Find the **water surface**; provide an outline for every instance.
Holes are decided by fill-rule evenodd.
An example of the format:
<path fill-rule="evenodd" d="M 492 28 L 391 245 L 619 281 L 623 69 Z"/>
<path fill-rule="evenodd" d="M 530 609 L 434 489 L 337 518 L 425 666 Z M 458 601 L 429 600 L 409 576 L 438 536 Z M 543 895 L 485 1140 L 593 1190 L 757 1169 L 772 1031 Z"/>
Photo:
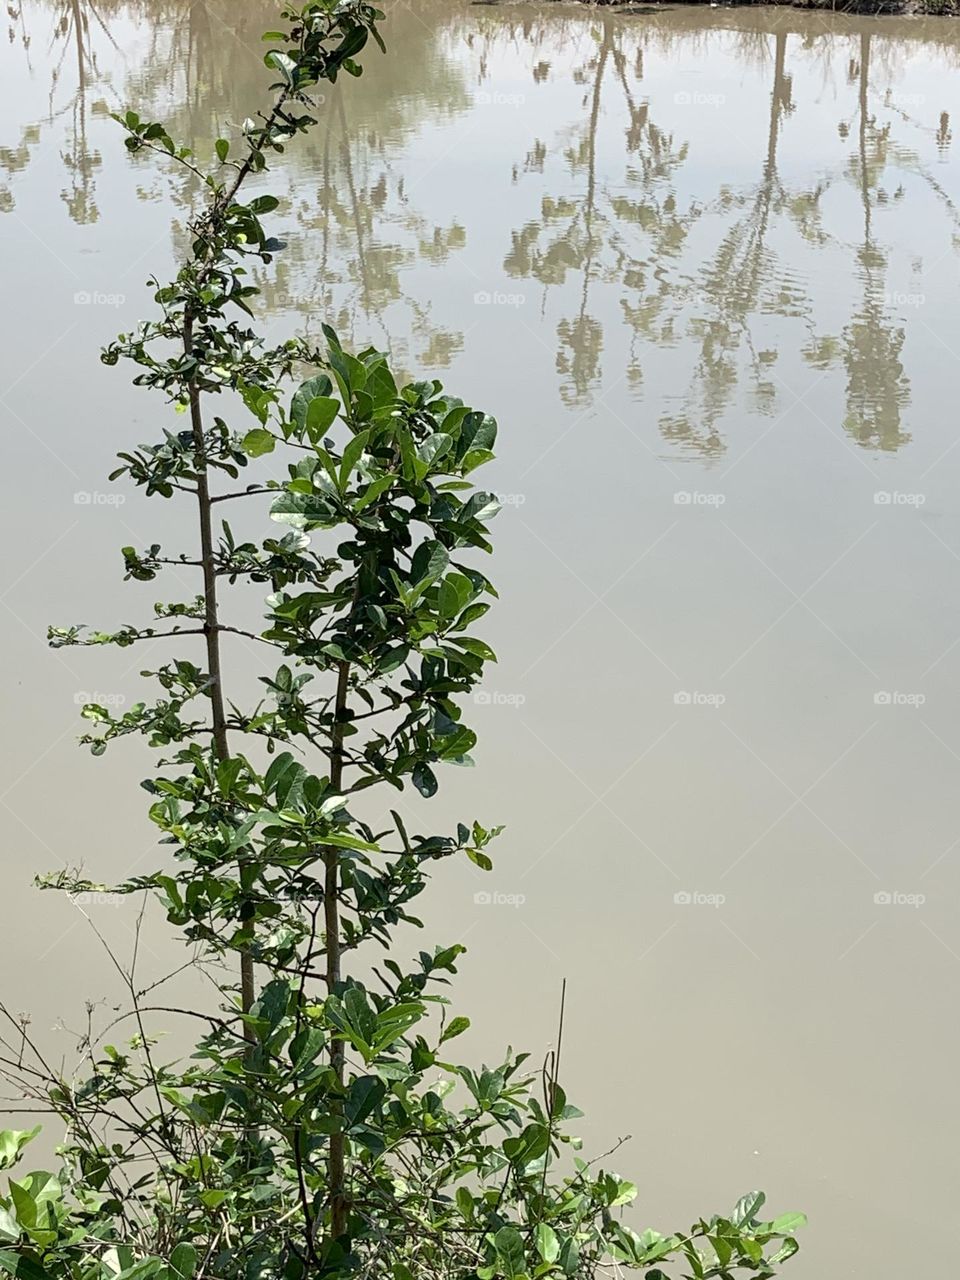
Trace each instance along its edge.
<path fill-rule="evenodd" d="M 639 1182 L 644 1222 L 674 1226 L 757 1185 L 813 1216 L 796 1276 L 900 1276 L 908 1241 L 931 1241 L 955 1207 L 958 924 L 960 450 L 957 446 L 958 173 L 952 132 L 960 38 L 951 22 L 682 7 L 628 16 L 561 6 L 467 6 L 455 0 L 391 5 L 388 58 L 369 57 L 367 75 L 326 97 L 321 125 L 273 177 L 289 249 L 264 276 L 263 319 L 273 335 L 336 324 L 345 340 L 388 346 L 405 371 L 433 375 L 500 418 L 496 579 L 503 592 L 487 633 L 502 659 L 471 715 L 482 736 L 475 773 L 453 772 L 423 821 L 443 830 L 453 815 L 507 823 L 494 874 L 461 867 L 434 888 L 427 915 L 430 940 L 467 942 L 460 1003 L 474 1018 L 471 1051 L 492 1057 L 507 1039 L 541 1053 L 553 1038 L 561 976 L 568 978 L 567 1091 L 588 1110 L 587 1141 L 595 1153 L 632 1133 L 619 1164 Z M 125 153 L 109 111 L 132 105 L 200 148 L 250 114 L 264 80 L 259 32 L 273 23 L 266 3 L 25 3 L 8 10 L 1 79 L 0 222 L 5 292 L 2 384 L 5 662 L 2 809 L 7 859 L 3 994 L 34 1013 L 38 1033 L 66 1053 L 78 1003 L 121 998 L 80 912 L 29 887 L 33 873 L 79 860 L 104 880 L 150 866 L 154 850 L 138 787 L 145 758 L 77 754 L 77 702 L 134 699 L 154 654 L 47 652 L 46 622 L 118 623 L 144 616 L 159 588 L 122 585 L 119 545 L 189 538 L 189 513 L 105 484 L 114 451 L 158 435 L 164 409 L 95 359 L 99 344 L 150 311 L 147 276 L 171 271 L 195 192 Z M 131 945 L 133 912 L 100 906 L 95 923 L 123 950 Z M 159 975 L 174 953 L 155 924 L 143 963 Z M 231 674 L 246 680 L 254 659 L 242 646 L 230 653 Z"/>

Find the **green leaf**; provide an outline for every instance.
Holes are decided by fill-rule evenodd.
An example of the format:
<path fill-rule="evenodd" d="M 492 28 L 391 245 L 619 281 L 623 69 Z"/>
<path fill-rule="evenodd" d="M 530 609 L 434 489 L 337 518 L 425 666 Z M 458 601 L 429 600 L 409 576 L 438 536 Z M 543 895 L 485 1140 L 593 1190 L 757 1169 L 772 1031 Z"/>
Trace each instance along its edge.
<path fill-rule="evenodd" d="M 197 1268 L 198 1258 L 197 1252 L 194 1246 L 188 1242 L 181 1242 L 173 1250 L 170 1256 L 170 1266 L 175 1276 L 183 1280 L 191 1280 Z"/>
<path fill-rule="evenodd" d="M 462 1185 L 457 1188 L 455 1195 L 456 1204 L 461 1214 L 468 1222 L 473 1220 L 474 1212 L 474 1201 L 470 1191 Z"/>
<path fill-rule="evenodd" d="M 518 1229 L 512 1226 L 504 1226 L 495 1234 L 494 1241 L 498 1260 L 503 1270 L 504 1276 L 509 1280 L 526 1274 L 525 1254 L 523 1238 Z"/>
<path fill-rule="evenodd" d="M 470 1025 L 470 1019 L 465 1016 L 456 1016 L 446 1026 L 440 1038 L 440 1044 L 444 1043 L 452 1039 L 466 1031 Z"/>
<path fill-rule="evenodd" d="M 249 212 L 257 216 L 274 211 L 279 205 L 279 200 L 275 197 L 271 195 L 262 195 L 251 201 L 246 207 Z"/>
<path fill-rule="evenodd" d="M 9 1180 L 9 1192 L 15 1208 L 18 1221 L 25 1228 L 49 1228 L 53 1223 L 52 1204 L 62 1198 L 62 1190 L 59 1182 L 53 1174 L 45 1171 L 33 1171 L 21 1180 Z"/>
<path fill-rule="evenodd" d="M 576 1274 L 580 1265 L 580 1250 L 575 1238 L 569 1237 L 562 1246 L 559 1261 L 561 1268 L 566 1276 L 572 1276 Z"/>
<path fill-rule="evenodd" d="M 53 1280 L 52 1275 L 45 1268 L 32 1258 L 23 1253 L 6 1250 L 0 1250 L 0 1271 L 4 1272 L 17 1280 Z"/>
<path fill-rule="evenodd" d="M 369 439 L 369 431 L 362 431 L 351 439 L 344 450 L 339 473 L 339 486 L 341 491 L 345 489 L 352 472 L 363 453 Z"/>
<path fill-rule="evenodd" d="M 41 1127 L 39 1125 L 28 1131 L 0 1130 L 0 1169 L 5 1169 L 13 1166 L 17 1161 L 23 1148 L 35 1137 L 40 1133 Z"/>
<path fill-rule="evenodd" d="M 439 541 L 426 541 L 418 547 L 411 564 L 411 579 L 420 586 L 429 586 L 444 574 L 449 564 L 449 552 Z"/>
<path fill-rule="evenodd" d="M 323 1032 L 317 1027 L 306 1027 L 295 1037 L 290 1046 L 290 1056 L 292 1064 L 297 1068 L 301 1068 L 313 1062 L 325 1046 L 326 1038 Z"/>
<path fill-rule="evenodd" d="M 321 495 L 313 493 L 309 494 L 285 491 L 273 503 L 270 510 L 271 518 L 281 523 L 288 524 L 296 529 L 328 526 L 336 522 L 336 514 L 334 509 Z"/>
<path fill-rule="evenodd" d="M 244 452 L 252 457 L 258 457 L 273 452 L 276 446 L 276 441 L 271 432 L 262 428 L 254 428 L 244 436 L 241 446 Z"/>
<path fill-rule="evenodd" d="M 550 1132 L 546 1125 L 535 1123 L 527 1125 L 520 1136 L 506 1138 L 502 1144 L 502 1149 L 510 1160 L 524 1166 L 536 1161 L 547 1151 L 550 1141 Z"/>
<path fill-rule="evenodd" d="M 792 1235 L 794 1231 L 807 1226 L 807 1216 L 799 1211 L 782 1215 L 772 1221 L 769 1228 L 771 1232 L 777 1234 Z"/>
<path fill-rule="evenodd" d="M 332 386 L 330 378 L 325 374 L 319 374 L 305 381 L 293 396 L 290 408 L 290 419 L 301 433 L 305 431 L 308 408 L 313 399 L 319 397 L 329 397 Z"/>
<path fill-rule="evenodd" d="M 375 1052 L 380 1052 L 400 1038 L 406 1031 L 423 1017 L 425 1010 L 423 1005 L 415 1002 L 408 1002 L 388 1009 L 377 1015 L 375 1031 L 372 1038 L 371 1049 Z"/>
<path fill-rule="evenodd" d="M 463 522 L 474 519 L 482 522 L 491 518 L 499 512 L 502 506 L 496 495 L 477 491 L 468 501 L 459 515 L 459 519 Z"/>
<path fill-rule="evenodd" d="M 354 512 L 360 512 L 386 492 L 397 478 L 391 474 L 378 478 L 370 483 L 358 500 L 354 504 Z"/>
<path fill-rule="evenodd" d="M 431 468 L 450 451 L 453 441 L 451 436 L 439 431 L 426 438 L 417 449 L 417 457 Z"/>
<path fill-rule="evenodd" d="M 462 649 L 486 661 L 497 662 L 496 655 L 489 645 L 474 637 L 452 636 L 449 641 Z"/>
<path fill-rule="evenodd" d="M 613 1207 L 630 1203 L 637 1197 L 638 1191 L 637 1185 L 629 1181 L 619 1180 L 617 1191 L 615 1195 L 609 1202 L 611 1208 Z"/>
<path fill-rule="evenodd" d="M 415 787 L 424 797 L 429 798 L 435 795 L 438 789 L 438 785 L 436 777 L 429 765 L 418 761 L 412 772 L 412 780 Z"/>
<path fill-rule="evenodd" d="M 560 1252 L 560 1245 L 556 1233 L 549 1224 L 540 1222 L 536 1230 L 536 1243 L 538 1252 L 542 1260 L 551 1265 L 558 1259 Z"/>
<path fill-rule="evenodd" d="M 799 1246 L 796 1240 L 791 1237 L 786 1239 L 781 1247 L 772 1257 L 770 1261 L 775 1264 L 779 1263 L 788 1259 L 798 1252 Z"/>
<path fill-rule="evenodd" d="M 410 651 L 408 645 L 403 644 L 391 647 L 384 651 L 377 665 L 377 670 L 381 675 L 386 674 L 398 668 L 407 660 Z"/>
<path fill-rule="evenodd" d="M 222 163 L 226 161 L 229 153 L 230 145 L 229 141 L 220 137 L 215 143 L 215 148 L 218 159 Z"/>
<path fill-rule="evenodd" d="M 757 1214 L 765 1202 L 765 1194 L 759 1190 L 747 1193 L 738 1200 L 731 1216 L 731 1221 L 738 1227 L 743 1226 L 755 1219 Z"/>
<path fill-rule="evenodd" d="M 361 839 L 342 832 L 330 832 L 323 835 L 322 841 L 325 845 L 365 852 L 381 852 L 378 845 Z"/>
<path fill-rule="evenodd" d="M 294 84 L 298 65 L 287 54 L 272 50 L 264 56 L 264 63 L 268 67 L 279 71 L 287 85 Z"/>
<path fill-rule="evenodd" d="M 278 783 L 280 779 L 286 771 L 296 764 L 292 753 L 287 751 L 280 754 L 273 760 L 264 777 L 263 781 L 264 791 L 268 794 L 274 794 Z"/>
<path fill-rule="evenodd" d="M 386 1087 L 381 1079 L 375 1076 L 360 1076 L 351 1083 L 344 1107 L 344 1114 L 348 1127 L 361 1124 L 381 1103 L 386 1094 Z"/>
<path fill-rule="evenodd" d="M 324 395 L 317 395 L 310 400 L 307 406 L 305 420 L 305 429 L 312 442 L 318 441 L 335 420 L 341 408 L 340 402 L 335 398 Z"/>
<path fill-rule="evenodd" d="M 125 1269 L 116 1276 L 114 1280 L 148 1280 L 152 1277 L 166 1271 L 166 1267 L 160 1259 L 154 1258 L 148 1258 Z"/>

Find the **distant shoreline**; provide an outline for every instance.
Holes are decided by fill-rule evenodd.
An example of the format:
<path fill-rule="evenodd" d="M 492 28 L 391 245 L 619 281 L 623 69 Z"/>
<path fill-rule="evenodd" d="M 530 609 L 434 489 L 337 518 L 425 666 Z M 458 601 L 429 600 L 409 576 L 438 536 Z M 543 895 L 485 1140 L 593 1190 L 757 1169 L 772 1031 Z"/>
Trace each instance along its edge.
<path fill-rule="evenodd" d="M 960 0 L 723 0 L 722 4 L 714 0 L 531 0 L 539 4 L 566 5 L 592 9 L 617 11 L 621 13 L 641 15 L 678 7 L 707 7 L 717 9 L 751 9 L 772 7 L 840 15 L 875 16 L 919 16 L 960 17 Z M 474 4 L 498 7 L 502 0 L 471 0 Z M 519 0 L 503 0 L 503 4 L 515 4 Z"/>

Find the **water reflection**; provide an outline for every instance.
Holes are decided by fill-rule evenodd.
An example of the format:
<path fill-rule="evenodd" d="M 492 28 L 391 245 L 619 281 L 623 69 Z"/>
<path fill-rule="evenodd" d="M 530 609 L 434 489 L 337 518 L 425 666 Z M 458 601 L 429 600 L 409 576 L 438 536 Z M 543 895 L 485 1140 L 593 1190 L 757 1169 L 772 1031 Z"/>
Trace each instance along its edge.
<path fill-rule="evenodd" d="M 296 213 L 296 233 L 290 237 L 287 251 L 258 278 L 267 317 L 296 312 L 301 329 L 311 334 L 326 319 L 345 332 L 391 342 L 383 313 L 395 306 L 394 355 L 401 367 L 445 367 L 464 344 L 460 329 L 435 325 L 428 301 L 406 286 L 403 273 L 421 260 L 438 266 L 465 246 L 466 230 L 455 218 L 439 226 L 410 198 L 396 154 L 404 138 L 425 119 L 441 120 L 465 111 L 469 101 L 460 71 L 435 53 L 436 27 L 419 20 L 403 33 L 404 56 L 379 62 L 376 77 L 351 85 L 348 96 L 336 89 L 317 102 L 326 124 L 305 140 L 295 168 L 274 175 L 274 190 L 286 179 L 289 208 Z M 25 168 L 46 124 L 71 111 L 75 129 L 60 158 L 73 181 L 63 197 L 75 223 L 96 220 L 95 175 L 102 162 L 100 152 L 86 141 L 87 100 L 93 88 L 112 97 L 108 108 L 102 97 L 92 107 L 99 115 L 135 104 L 142 115 L 164 119 L 173 135 L 203 155 L 215 133 L 236 125 L 264 89 L 261 32 L 271 25 L 274 5 L 263 2 L 240 7 L 223 0 L 147 0 L 136 5 L 113 0 L 96 6 L 89 0 L 67 0 L 53 12 L 41 6 L 28 14 L 38 27 L 52 23 L 51 47 L 58 51 L 51 64 L 49 120 L 27 126 L 17 147 L 0 151 L 0 165 L 10 173 Z M 163 173 L 150 163 L 140 166 L 139 198 L 172 200 L 181 213 L 174 215 L 173 239 L 183 249 L 198 184 L 190 174 Z M 112 62 L 126 73 L 119 77 L 102 72 L 90 37 L 98 35 L 119 55 L 109 24 L 131 16 L 149 33 L 148 46 L 127 72 L 120 57 Z M 76 53 L 76 76 L 66 104 L 57 113 L 53 106 L 67 52 Z M 10 12 L 10 35 L 28 60 L 33 39 L 22 11 Z M 12 192 L 0 188 L 0 211 L 14 208 Z"/>
<path fill-rule="evenodd" d="M 101 153 L 88 142 L 88 119 L 91 111 L 102 111 L 102 103 L 88 101 L 91 87 L 97 84 L 100 74 L 92 44 L 91 27 L 95 24 L 111 44 L 116 47 L 98 10 L 87 0 L 60 0 L 49 14 L 52 24 L 51 45 L 57 52 L 50 65 L 47 112 L 45 119 L 22 126 L 18 143 L 11 147 L 0 147 L 0 173 L 8 175 L 7 181 L 0 179 L 0 212 L 11 212 L 16 205 L 9 177 L 27 168 L 41 141 L 44 125 L 65 119 L 67 127 L 61 136 L 60 156 L 67 178 L 67 186 L 59 193 L 73 221 L 79 224 L 96 222 L 100 214 L 95 200 L 95 175 L 102 163 Z M 9 44 L 19 44 L 25 58 L 29 60 L 33 36 L 27 26 L 22 4 L 11 4 L 7 11 Z M 63 94 L 60 87 L 65 80 L 74 85 Z"/>
<path fill-rule="evenodd" d="M 433 323 L 429 303 L 407 284 L 406 273 L 419 261 L 439 267 L 466 245 L 466 230 L 455 218 L 445 226 L 429 220 L 408 194 L 404 177 L 390 157 L 391 129 L 350 118 L 346 96 L 337 92 L 305 185 L 300 180 L 290 183 L 289 196 L 299 230 L 275 272 L 264 272 L 260 283 L 268 312 L 275 314 L 291 307 L 302 313 L 304 331 L 319 336 L 320 323 L 329 318 L 342 333 L 362 333 L 383 345 L 393 344 L 399 359 L 415 364 L 445 368 L 463 345 L 462 333 Z M 399 351 L 385 313 L 392 307 L 399 334 L 409 333 L 410 341 Z"/>
<path fill-rule="evenodd" d="M 851 157 L 847 175 L 857 187 L 862 207 L 862 241 L 857 250 L 862 288 L 860 310 L 843 332 L 843 358 L 847 373 L 847 415 L 845 426 L 860 444 L 873 444 L 886 449 L 896 448 L 909 438 L 901 429 L 901 407 L 906 403 L 909 387 L 900 358 L 905 336 L 904 328 L 888 321 L 884 301 L 884 286 L 887 264 L 884 252 L 873 231 L 873 210 L 888 197 L 880 184 L 887 168 L 891 126 L 879 127 L 870 107 L 870 36 L 861 34 L 858 60 L 851 65 L 850 73 L 857 85 L 857 150 Z"/>
<path fill-rule="evenodd" d="M 565 283 L 568 273 L 580 277 L 576 310 L 559 321 L 557 367 L 561 377 L 561 393 L 567 404 L 584 404 L 602 382 L 603 322 L 589 310 L 591 286 L 596 280 L 628 287 L 622 301 L 623 317 L 639 336 L 654 340 L 667 280 L 660 264 L 682 251 L 686 220 L 678 215 L 675 198 L 671 191 L 661 198 L 660 190 L 686 158 L 688 148 L 658 127 L 646 101 L 638 101 L 629 77 L 642 78 L 643 45 L 625 46 L 631 30 L 608 19 L 602 21 L 596 49 L 572 69 L 574 82 L 583 87 L 582 118 L 562 147 L 566 170 L 576 178 L 579 191 L 542 196 L 540 217 L 512 234 L 512 244 L 503 267 L 515 279 L 533 278 L 547 288 Z M 597 149 L 604 92 L 622 93 L 627 119 L 624 142 L 627 165 L 627 192 L 613 195 L 598 189 Z M 543 174 L 548 145 L 537 138 L 521 172 Z M 636 387 L 642 383 L 642 364 L 635 349 L 627 374 Z M 651 240 L 649 251 L 638 257 L 633 227 L 646 232 Z M 542 59 L 534 68 L 534 77 L 545 80 L 551 63 Z M 655 280 L 658 293 L 647 293 L 649 279 Z"/>
<path fill-rule="evenodd" d="M 482 279 L 493 266 L 471 254 L 477 235 L 466 210 L 411 177 L 413 139 L 428 131 L 440 156 L 453 154 L 464 121 L 481 136 L 497 132 L 477 90 L 529 83 L 541 95 L 515 114 L 499 153 L 483 158 L 492 198 L 482 214 L 483 254 L 494 251 L 506 278 L 538 287 L 541 333 L 552 335 L 561 401 L 582 410 L 621 382 L 671 453 L 713 458 L 725 453 L 736 422 L 774 423 L 790 404 L 802 373 L 842 377 L 842 398 L 829 409 L 830 424 L 864 448 L 893 451 L 911 441 L 910 333 L 920 331 L 911 307 L 934 221 L 941 238 L 958 232 L 958 210 L 936 173 L 953 145 L 950 113 L 898 88 L 915 52 L 955 67 L 958 41 L 944 26 L 834 22 L 805 15 L 666 11 L 653 17 L 524 7 L 476 7 L 423 0 L 390 12 L 393 53 L 345 94 L 335 90 L 320 107 L 326 119 L 280 176 L 296 224 L 289 248 L 261 279 L 267 313 L 311 332 L 328 316 L 349 336 L 391 345 L 400 365 L 442 368 L 462 352 L 471 317 L 462 306 L 439 306 L 422 272 L 448 266 Z M 0 152 L 0 211 L 14 209 L 12 178 L 28 167 L 40 141 L 56 136 L 67 181 L 60 195 L 76 224 L 96 221 L 101 148 L 88 137 L 90 117 L 129 102 L 165 118 L 175 134 L 203 149 L 213 131 L 237 124 L 262 86 L 261 29 L 270 22 L 268 2 L 238 7 L 225 0 L 60 0 L 8 11 L 9 40 L 29 63 L 43 34 L 49 87 L 46 112 Z M 900 237 L 908 194 L 924 207 L 925 233 L 907 274 Z M 140 198 L 168 198 L 168 178 L 143 165 Z M 498 205 L 507 183 L 526 212 L 512 227 Z M 195 192 L 187 181 L 174 192 L 182 237 Z M 147 45 L 127 61 L 115 34 L 121 30 Z M 834 278 L 843 281 L 841 299 L 828 295 Z"/>
<path fill-rule="evenodd" d="M 893 113 L 913 124 L 888 84 L 900 60 L 885 40 L 886 64 L 878 75 L 888 119 L 880 124 L 871 79 L 871 34 L 861 30 L 847 73 L 855 92 L 856 127 L 842 119 L 838 135 L 851 143 L 845 167 L 820 173 L 813 184 L 790 187 L 780 176 L 779 153 L 788 119 L 796 112 L 789 42 L 801 43 L 798 34 L 784 30 L 739 32 L 734 56 L 769 71 L 767 122 L 760 172 L 756 184 L 705 190 L 682 206 L 683 167 L 691 156 L 691 142 L 655 123 L 656 97 L 644 95 L 644 65 L 651 51 L 674 53 L 683 34 L 626 26 L 616 14 L 594 19 L 596 48 L 573 72 L 578 83 L 586 84 L 579 138 L 563 147 L 569 171 L 582 177 L 577 197 L 544 195 L 541 218 L 514 232 L 504 267 L 513 278 L 533 278 L 548 287 L 563 284 L 568 272 L 580 274 L 579 309 L 557 324 L 558 366 L 567 402 L 582 403 L 601 387 L 604 328 L 589 308 L 591 280 L 601 277 L 622 285 L 619 316 L 641 341 L 631 346 L 630 381 L 639 389 L 649 345 L 687 346 L 689 370 L 684 394 L 659 417 L 660 432 L 671 445 L 710 456 L 726 449 L 720 423 L 745 393 L 740 383 L 747 378 L 748 403 L 756 414 L 771 416 L 779 412 L 778 348 L 769 342 L 772 315 L 800 321 L 809 332 L 801 347 L 809 364 L 823 372 L 842 360 L 846 375 L 845 429 L 858 444 L 893 451 L 911 439 L 901 422 L 911 388 L 901 360 L 906 328 L 898 322 L 887 279 L 887 254 L 874 226 L 876 210 L 904 197 L 902 182 L 891 193 L 885 184 L 904 168 L 920 176 L 953 222 L 957 211 L 913 148 L 893 141 Z M 770 245 L 781 219 L 792 224 L 803 245 L 815 250 L 836 243 L 837 235 L 823 230 L 823 197 L 841 177 L 855 187 L 862 207 L 861 234 L 850 244 L 859 285 L 855 310 L 839 335 L 815 333 L 817 300 L 810 295 L 810 271 L 793 245 L 787 255 Z M 598 197 L 596 147 L 601 111 L 613 95 L 623 95 L 622 171 L 608 172 Z M 719 212 L 724 228 L 715 248 L 696 259 L 685 252 L 692 224 Z M 803 38 L 803 51 L 817 53 L 826 76 L 845 38 L 821 33 Z M 542 173 L 550 146 L 539 138 L 516 175 Z M 938 158 L 945 159 L 951 142 L 949 113 L 942 110 L 935 133 Z M 672 101 L 697 104 L 697 95 L 680 91 Z M 531 56 L 535 77 L 550 63 Z M 539 38 L 556 40 L 556 32 L 543 29 Z M 701 105 L 710 107 L 710 95 L 700 95 Z"/>

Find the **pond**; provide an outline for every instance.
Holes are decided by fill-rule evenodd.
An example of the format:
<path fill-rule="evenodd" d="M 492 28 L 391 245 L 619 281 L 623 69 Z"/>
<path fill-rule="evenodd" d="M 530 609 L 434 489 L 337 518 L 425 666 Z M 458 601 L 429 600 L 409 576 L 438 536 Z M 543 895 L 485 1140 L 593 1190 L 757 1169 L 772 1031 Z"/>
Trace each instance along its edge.
<path fill-rule="evenodd" d="M 643 1223 L 671 1228 L 761 1185 L 778 1211 L 802 1207 L 812 1218 L 794 1274 L 895 1280 L 909 1239 L 933 1240 L 954 1208 L 957 1162 L 952 1098 L 957 1052 L 960 708 L 959 173 L 953 136 L 960 30 L 947 20 L 845 17 L 781 9 L 649 8 L 614 13 L 553 4 L 469 5 L 454 0 L 387 5 L 389 55 L 325 98 L 321 128 L 285 159 L 270 188 L 284 197 L 273 222 L 290 245 L 263 274 L 261 309 L 272 335 L 336 325 L 344 341 L 385 346 L 408 373 L 434 377 L 499 418 L 496 606 L 485 634 L 501 656 L 495 679 L 468 711 L 481 739 L 475 771 L 449 771 L 428 820 L 439 831 L 452 815 L 507 823 L 491 875 L 466 864 L 432 894 L 426 938 L 468 944 L 458 1005 L 473 1018 L 469 1049 L 491 1058 L 507 1039 L 540 1055 L 553 1040 L 562 977 L 567 978 L 566 1091 L 587 1111 L 586 1146 L 596 1155 L 631 1133 L 616 1162 L 639 1183 Z M 165 411 L 97 361 L 98 346 L 151 311 L 149 276 L 164 278 L 182 245 L 193 191 L 148 160 L 130 160 L 108 112 L 130 105 L 201 148 L 251 114 L 265 81 L 259 32 L 271 25 L 272 5 L 221 0 L 23 0 L 8 8 L 3 52 L 0 223 L 5 279 L 2 377 L 5 666 L 1 813 L 7 856 L 4 971 L 48 1044 L 70 1049 L 55 1021 L 83 1001 L 115 998 L 108 962 L 71 904 L 35 894 L 31 876 L 69 861 L 106 880 L 149 865 L 153 840 L 138 795 L 144 760 L 77 753 L 78 703 L 133 703 L 148 655 L 48 652 L 47 622 L 114 625 L 141 615 L 157 588 L 123 583 L 119 546 L 177 539 L 184 513 L 106 483 L 115 450 L 157 437 Z M 120 947 L 129 947 L 136 921 L 104 904 L 94 922 Z M 144 942 L 157 973 L 170 957 L 159 927 Z M 240 644 L 228 659 L 245 679 L 254 659 Z"/>

